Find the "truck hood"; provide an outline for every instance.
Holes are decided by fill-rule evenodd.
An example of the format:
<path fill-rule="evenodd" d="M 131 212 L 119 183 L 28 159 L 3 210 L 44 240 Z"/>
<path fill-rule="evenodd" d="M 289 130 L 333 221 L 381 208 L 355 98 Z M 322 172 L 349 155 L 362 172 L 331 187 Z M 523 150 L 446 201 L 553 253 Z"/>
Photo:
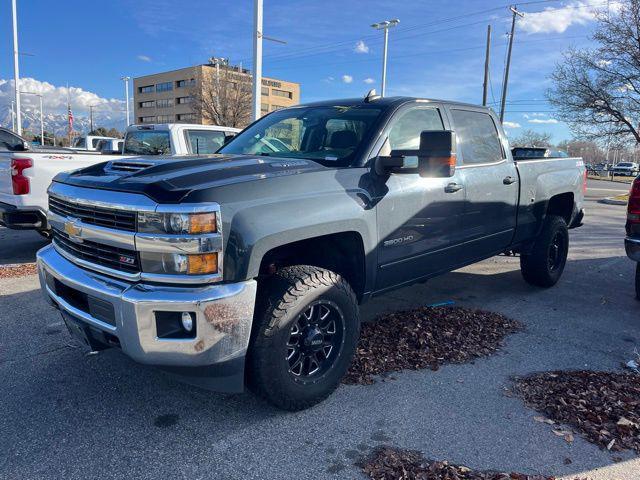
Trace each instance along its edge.
<path fill-rule="evenodd" d="M 330 169 L 310 160 L 244 155 L 212 155 L 203 157 L 143 157 L 122 159 L 99 164 L 75 171 L 62 173 L 55 177 L 53 181 L 76 186 L 143 194 L 160 203 L 177 203 L 193 192 L 237 183 L 265 181 L 270 178 L 288 176 Z"/>

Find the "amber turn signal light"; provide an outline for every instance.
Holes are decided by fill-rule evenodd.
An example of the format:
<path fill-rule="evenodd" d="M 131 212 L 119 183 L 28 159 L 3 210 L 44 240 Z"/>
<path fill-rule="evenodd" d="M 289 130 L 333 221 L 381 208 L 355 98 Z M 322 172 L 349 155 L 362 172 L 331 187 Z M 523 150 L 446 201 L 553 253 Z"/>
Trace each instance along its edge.
<path fill-rule="evenodd" d="M 218 272 L 218 253 L 209 253 L 205 254 L 188 255 L 188 274 L 193 275 L 213 274 Z"/>
<path fill-rule="evenodd" d="M 212 212 L 210 213 L 206 213 L 194 214 L 190 215 L 189 220 L 189 233 L 194 234 L 215 233 L 217 230 L 216 212 Z"/>

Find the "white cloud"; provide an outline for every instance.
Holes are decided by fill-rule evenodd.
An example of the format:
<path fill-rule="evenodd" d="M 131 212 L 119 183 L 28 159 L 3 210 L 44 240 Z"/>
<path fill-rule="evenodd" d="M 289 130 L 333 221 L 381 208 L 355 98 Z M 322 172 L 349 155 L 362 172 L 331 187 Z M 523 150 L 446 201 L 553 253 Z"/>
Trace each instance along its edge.
<path fill-rule="evenodd" d="M 519 123 L 515 122 L 507 121 L 503 121 L 502 125 L 506 128 L 520 128 L 521 126 Z"/>
<path fill-rule="evenodd" d="M 93 112 L 110 113 L 121 113 L 124 108 L 125 101 L 113 98 L 109 99 L 102 97 L 95 93 L 87 91 L 79 87 L 55 86 L 49 83 L 26 77 L 20 79 L 20 91 L 38 93 L 43 96 L 43 106 L 45 111 L 54 112 L 66 111 L 68 100 L 73 111 L 88 111 L 90 105 L 96 106 Z M 0 79 L 0 104 L 9 104 L 14 97 L 14 80 Z M 23 94 L 20 99 L 25 108 L 39 108 L 39 98 L 34 95 Z"/>
<path fill-rule="evenodd" d="M 525 13 L 525 17 L 518 20 L 519 28 L 527 33 L 563 33 L 572 25 L 576 24 L 580 25 L 584 25 L 595 20 L 596 12 L 604 7 L 602 0 L 587 0 L 585 1 L 573 1 L 559 8 L 547 7 L 542 11 L 530 13 Z M 610 11 L 616 11 L 619 7 L 619 2 L 613 0 L 610 4 Z"/>
<path fill-rule="evenodd" d="M 150 57 L 146 55 L 139 55 L 138 54 L 137 59 L 142 61 L 145 62 L 150 62 L 152 61 L 151 57 Z"/>
<path fill-rule="evenodd" d="M 597 63 L 598 66 L 602 68 L 609 66 L 612 62 L 609 60 L 599 60 Z"/>
<path fill-rule="evenodd" d="M 372 84 L 376 81 L 372 78 L 368 77 L 369 78 L 363 79 L 364 83 L 368 84 Z"/>
<path fill-rule="evenodd" d="M 370 51 L 369 47 L 363 40 L 359 40 L 355 45 L 354 50 L 355 53 L 366 54 Z"/>
<path fill-rule="evenodd" d="M 346 75 L 342 75 L 342 81 L 345 83 L 349 84 L 353 82 L 353 77 L 350 75 L 344 74 Z"/>
<path fill-rule="evenodd" d="M 527 121 L 530 123 L 535 124 L 555 124 L 559 123 L 558 120 L 551 118 L 544 119 L 538 118 L 534 118 Z"/>

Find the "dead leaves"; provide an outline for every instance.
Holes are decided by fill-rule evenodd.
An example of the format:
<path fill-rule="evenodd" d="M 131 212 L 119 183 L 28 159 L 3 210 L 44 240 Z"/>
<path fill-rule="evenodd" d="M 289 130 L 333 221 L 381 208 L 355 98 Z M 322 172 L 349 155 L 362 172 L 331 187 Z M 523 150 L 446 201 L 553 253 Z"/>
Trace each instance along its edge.
<path fill-rule="evenodd" d="M 552 424 L 557 423 L 568 425 L 575 431 L 580 433 L 588 440 L 609 451 L 621 451 L 629 448 L 640 454 L 640 378 L 637 374 L 622 373 L 582 371 L 558 371 L 540 373 L 515 380 L 516 390 L 527 405 L 544 414 L 546 417 L 536 416 L 534 420 Z M 555 427 L 553 433 L 564 438 L 570 444 L 573 440 L 572 432 L 563 428 Z"/>
<path fill-rule="evenodd" d="M 539 475 L 529 475 L 511 472 L 510 473 L 490 471 L 475 471 L 465 466 L 452 464 L 446 461 L 434 461 L 425 459 L 420 452 L 389 447 L 379 447 L 367 458 L 357 464 L 370 479 L 381 480 L 507 480 L 553 480 L 553 478 Z"/>
<path fill-rule="evenodd" d="M 382 315 L 373 322 L 363 324 L 360 339 L 353 362 L 343 381 L 348 384 L 374 384 L 373 377 L 395 371 L 427 369 L 436 370 L 445 363 L 464 363 L 479 357 L 490 355 L 498 349 L 507 335 L 521 329 L 521 325 L 517 322 L 497 313 L 453 307 L 424 307 L 418 309 Z"/>
<path fill-rule="evenodd" d="M 35 275 L 37 272 L 37 267 L 35 263 L 27 263 L 25 264 L 21 264 L 0 266 L 0 278 L 12 278 L 25 276 L 30 275 Z"/>

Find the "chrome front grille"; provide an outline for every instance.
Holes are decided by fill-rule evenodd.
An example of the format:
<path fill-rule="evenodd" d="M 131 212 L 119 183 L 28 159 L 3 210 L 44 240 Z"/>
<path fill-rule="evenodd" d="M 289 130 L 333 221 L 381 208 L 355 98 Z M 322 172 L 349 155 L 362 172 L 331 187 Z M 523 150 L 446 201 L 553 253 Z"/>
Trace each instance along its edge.
<path fill-rule="evenodd" d="M 137 252 L 133 250 L 125 249 L 85 240 L 81 242 L 74 241 L 65 233 L 54 228 L 52 231 L 54 244 L 74 257 L 94 264 L 132 274 L 140 273 L 140 265 L 139 256 Z"/>
<path fill-rule="evenodd" d="M 68 201 L 62 198 L 49 195 L 49 210 L 61 216 L 74 218 L 78 219 L 87 224 L 127 231 L 132 232 L 136 232 L 136 212 L 81 204 Z"/>

